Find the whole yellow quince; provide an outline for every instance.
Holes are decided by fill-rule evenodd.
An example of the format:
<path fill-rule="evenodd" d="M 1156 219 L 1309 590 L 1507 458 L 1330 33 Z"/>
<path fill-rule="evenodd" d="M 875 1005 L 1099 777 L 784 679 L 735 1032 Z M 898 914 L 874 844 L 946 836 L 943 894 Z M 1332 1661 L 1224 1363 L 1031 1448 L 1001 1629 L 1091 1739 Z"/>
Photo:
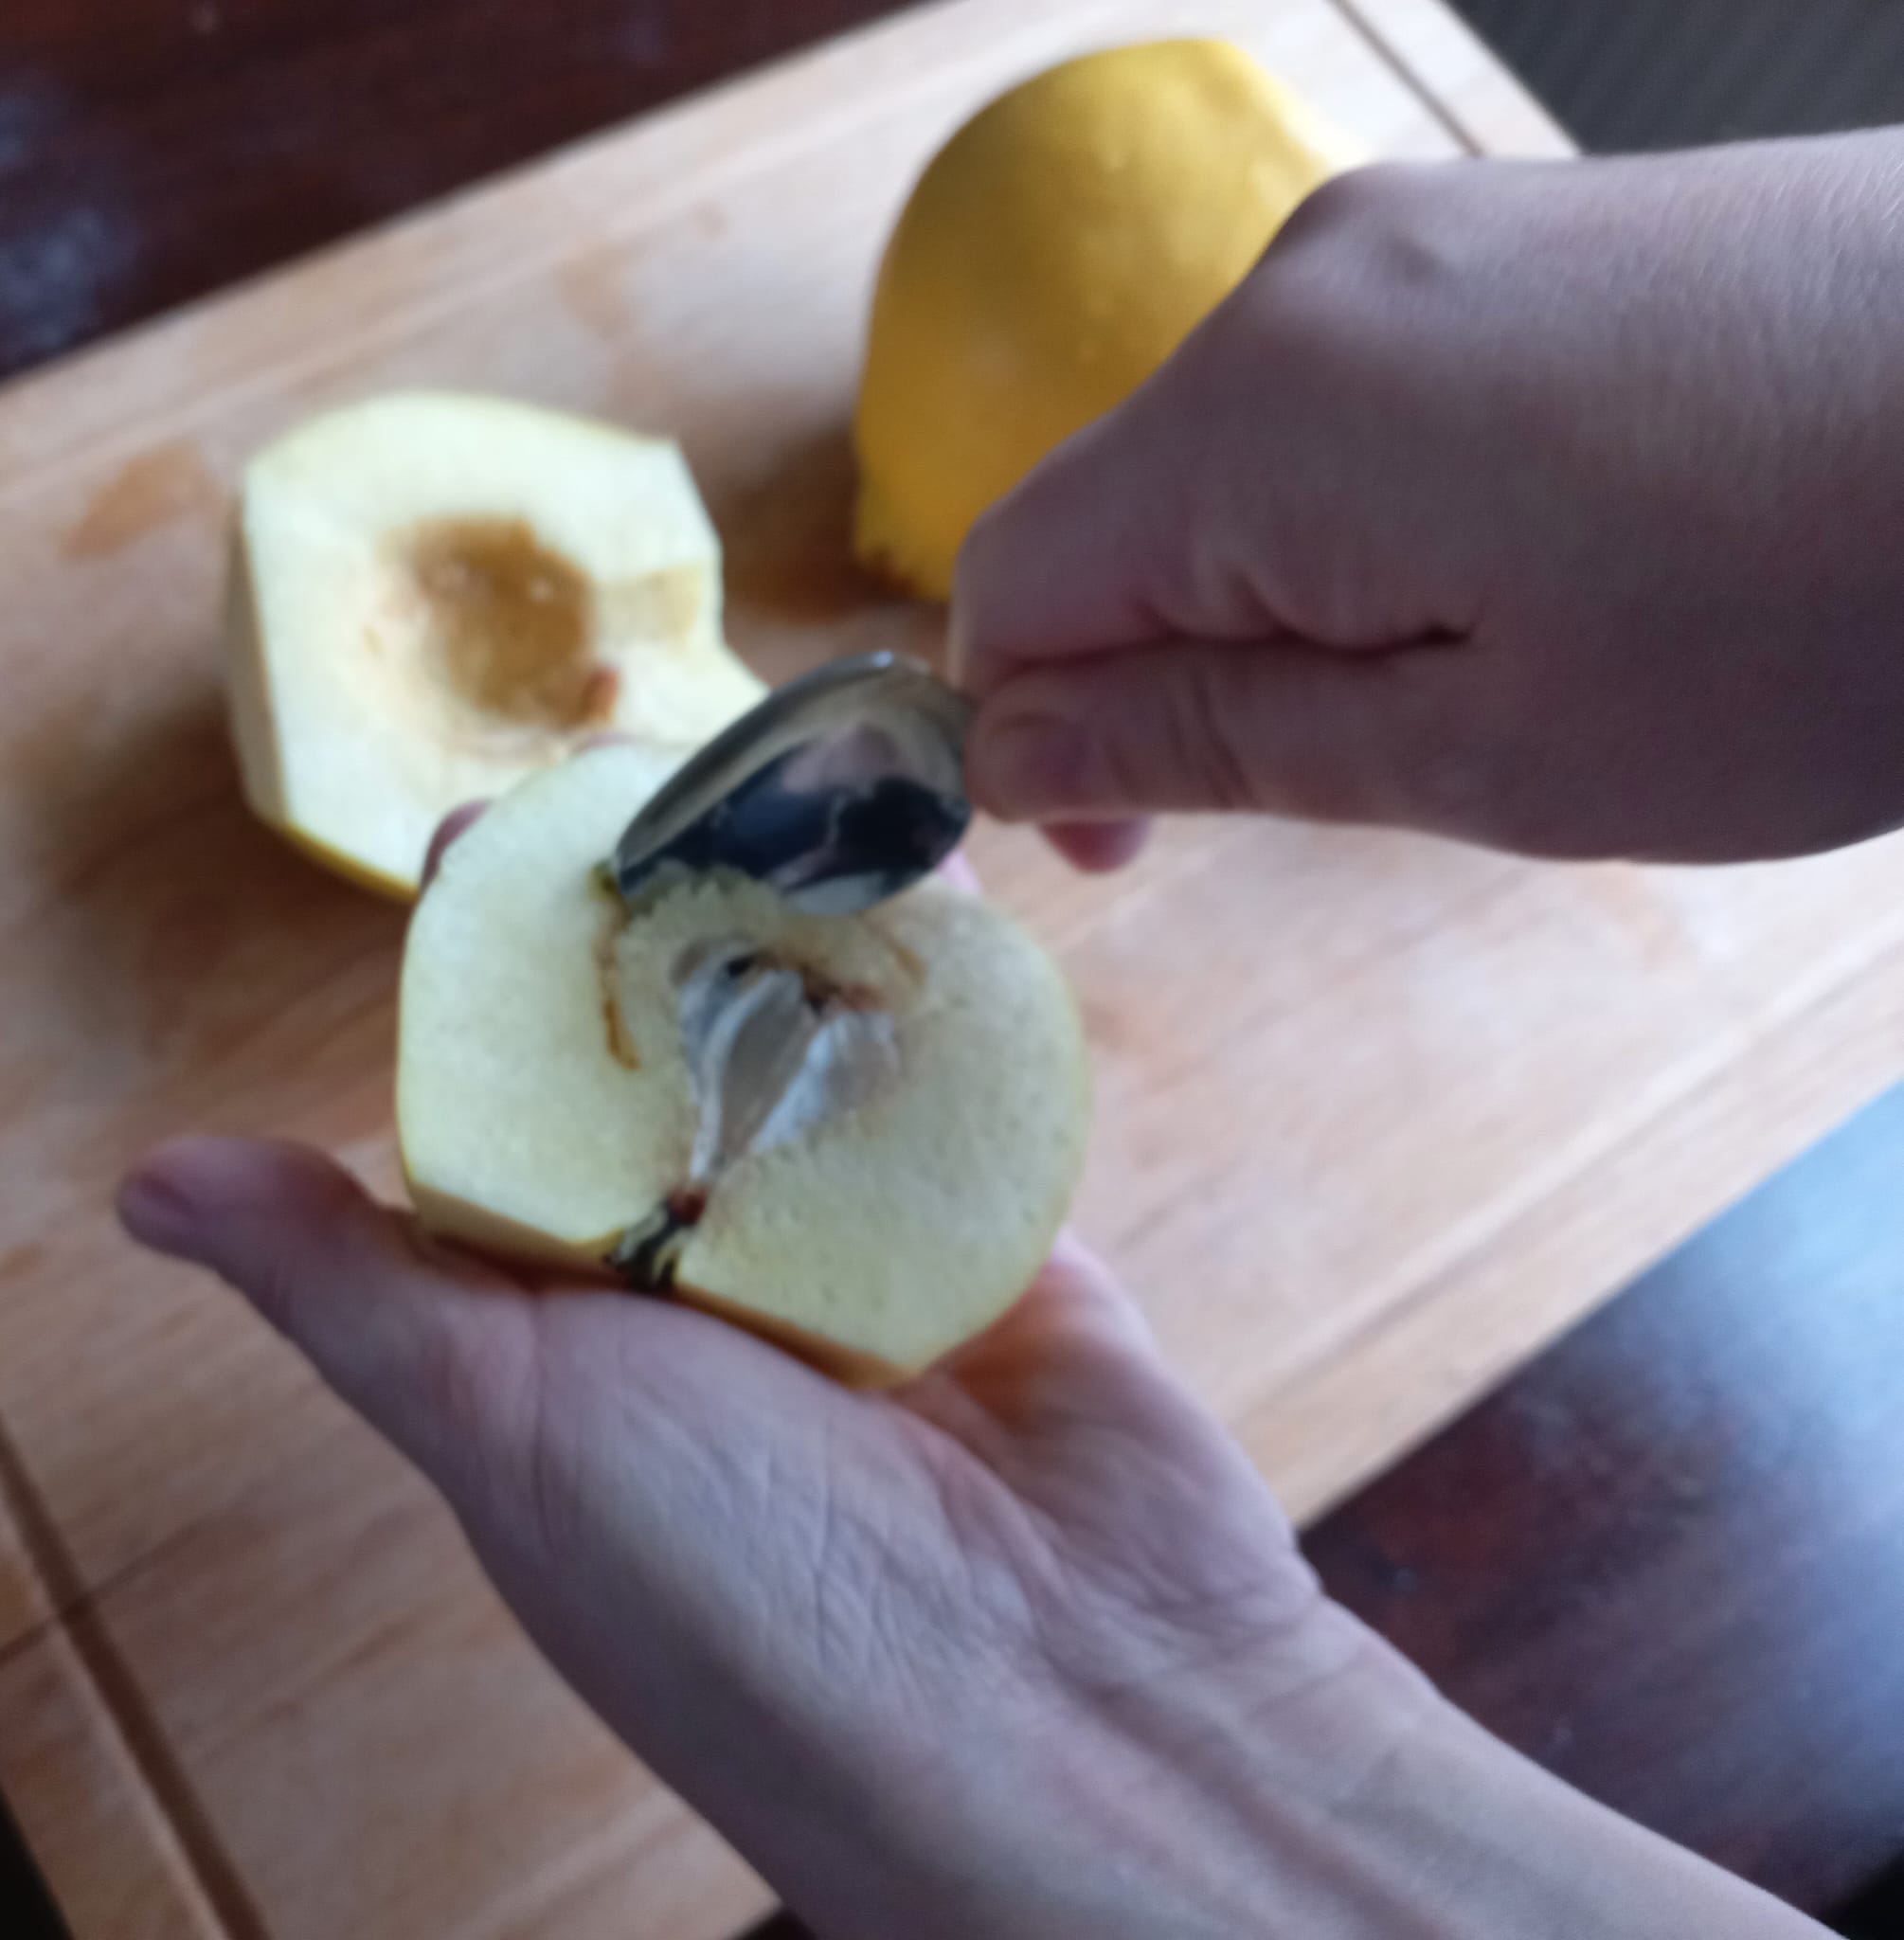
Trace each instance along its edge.
<path fill-rule="evenodd" d="M 915 594 L 946 597 L 957 550 L 974 519 L 1063 439 L 1127 396 L 1238 282 L 1294 207 L 1325 177 L 1367 157 L 1237 46 L 1186 38 L 1085 55 L 1030 79 L 984 108 L 951 137 L 921 177 L 890 239 L 877 280 L 854 434 L 861 476 L 854 543 L 861 561 Z"/>

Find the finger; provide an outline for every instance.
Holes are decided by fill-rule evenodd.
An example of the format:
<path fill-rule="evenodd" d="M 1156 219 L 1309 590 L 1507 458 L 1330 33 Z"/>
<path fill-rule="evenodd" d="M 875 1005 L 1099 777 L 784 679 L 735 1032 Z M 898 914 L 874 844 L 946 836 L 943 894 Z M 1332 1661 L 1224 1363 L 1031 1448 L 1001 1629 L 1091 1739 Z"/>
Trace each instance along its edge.
<path fill-rule="evenodd" d="M 427 851 L 422 872 L 422 886 L 425 889 L 435 878 L 450 847 L 488 809 L 488 800 L 475 800 L 457 807 L 444 817 L 434 832 Z"/>
<path fill-rule="evenodd" d="M 1470 732 L 1480 700 L 1461 649 L 1423 649 L 1355 657 L 1304 648 L 1181 642 L 1036 670 L 1015 676 L 979 708 L 967 745 L 967 780 L 979 805 L 1007 820 L 1056 821 L 1174 811 L 1252 810 L 1327 819 L 1440 823 L 1438 794 Z"/>
<path fill-rule="evenodd" d="M 948 627 L 948 666 L 954 684 L 981 695 L 1020 662 L 1140 644 L 1161 637 L 1152 591 L 1162 579 L 1163 551 L 1181 531 L 1174 488 L 1182 482 L 1170 457 L 1187 442 L 1167 435 L 1148 453 L 1150 413 L 1141 392 L 1060 445 L 976 523 L 958 555 Z"/>
<path fill-rule="evenodd" d="M 963 1386 L 990 1390 L 999 1381 L 1014 1382 L 1025 1374 L 1065 1367 L 1078 1358 L 1079 1349 L 1094 1349 L 1123 1359 L 1134 1354 L 1149 1360 L 1156 1353 L 1154 1337 L 1143 1313 L 1106 1265 L 1068 1228 L 1055 1240 L 1051 1256 L 1022 1298 L 991 1327 L 950 1356 L 940 1370 Z"/>
<path fill-rule="evenodd" d="M 1113 871 L 1133 858 L 1141 850 L 1147 835 L 1147 824 L 1139 820 L 1111 823 L 1086 823 L 1057 826 L 1045 832 L 1058 851 L 1081 870 L 1093 872 Z M 934 873 L 949 886 L 968 894 L 982 894 L 982 885 L 962 851 L 958 851 L 942 863 Z"/>
<path fill-rule="evenodd" d="M 1102 1408 L 1106 1395 L 1128 1393 L 1132 1382 L 1154 1382 L 1161 1366 L 1148 1321 L 1112 1272 L 1067 1228 L 1023 1297 L 990 1327 L 897 1392 L 897 1398 L 1004 1470 L 1022 1455 L 1022 1436 L 1044 1428 L 1071 1426 L 1084 1415 Z"/>
<path fill-rule="evenodd" d="M 434 1259 L 422 1249 L 407 1218 L 371 1199 L 342 1169 L 314 1150 L 284 1143 L 190 1138 L 171 1141 L 145 1158 L 121 1185 L 117 1211 L 131 1236 L 153 1250 L 206 1266 L 227 1282 L 304 1352 L 326 1380 L 383 1433 L 439 1480 L 475 1456 L 484 1460 L 515 1444 L 525 1425 L 515 1418 L 529 1402 L 533 1331 L 524 1296 L 503 1274 L 476 1263 Z"/>
<path fill-rule="evenodd" d="M 947 649 L 955 683 L 980 697 L 1022 667 L 1183 638 L 1262 640 L 1303 632 L 1284 608 L 1279 559 L 1316 539 L 1309 517 L 1291 518 L 1291 484 L 1302 480 L 1302 505 L 1314 495 L 1320 461 L 1282 448 L 1292 432 L 1285 392 L 1304 389 L 1295 364 L 1263 324 L 1254 277 L 1200 324 L 1164 365 L 1123 402 L 1058 446 L 974 525 L 957 560 Z"/>
<path fill-rule="evenodd" d="M 1300 238 L 1287 229 L 1250 274 L 1128 398 L 1056 448 L 976 522 L 956 561 L 948 651 L 955 683 L 980 698 L 1025 668 L 1175 639 L 1294 641 L 1356 654 L 1470 631 L 1477 621 L 1475 592 L 1489 549 L 1458 516 L 1460 494 L 1445 484 L 1451 461 L 1390 404 L 1417 396 L 1407 349 L 1372 314 L 1338 242 L 1348 191 L 1331 189 L 1313 200 Z"/>
<path fill-rule="evenodd" d="M 1111 873 L 1136 858 L 1147 842 L 1150 825 L 1146 818 L 1120 818 L 1103 821 L 1056 822 L 1045 829 L 1044 834 L 1056 851 L 1079 870 L 1091 873 Z"/>
<path fill-rule="evenodd" d="M 1061 1230 L 1047 1263 L 1020 1307 L 1020 1317 L 1046 1325 L 1081 1326 L 1148 1347 L 1155 1341 L 1147 1320 L 1120 1279 L 1107 1265 L 1071 1228 Z"/>

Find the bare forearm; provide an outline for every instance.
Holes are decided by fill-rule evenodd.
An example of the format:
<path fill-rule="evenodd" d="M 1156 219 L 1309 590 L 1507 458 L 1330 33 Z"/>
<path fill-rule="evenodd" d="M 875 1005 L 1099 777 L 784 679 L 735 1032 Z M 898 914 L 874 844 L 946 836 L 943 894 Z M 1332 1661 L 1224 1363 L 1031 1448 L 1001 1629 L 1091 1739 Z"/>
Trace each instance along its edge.
<path fill-rule="evenodd" d="M 1524 1940 L 1536 1935 L 1588 1940 L 1794 1940 L 1823 1931 L 1814 1923 L 1742 1881 L 1593 1803 L 1517 1755 L 1449 1707 L 1404 1746 L 1340 1831 L 1340 1845 L 1323 1854 L 1317 1881 L 1325 1893 L 1335 1886 L 1330 1921 L 1303 1930 L 1356 1940 Z"/>
<path fill-rule="evenodd" d="M 1364 1636 L 1355 1664 L 1321 1677 L 1312 1690 L 1279 1695 L 1259 1722 L 1244 1687 L 1227 1670 L 1203 1689 L 1120 1698 L 1051 1732 L 1055 1763 L 1039 1777 L 1023 1746 L 1006 1757 L 982 1806 L 983 1833 L 951 1811 L 886 1887 L 896 1894 L 863 1931 L 904 1931 L 947 1940 L 979 1931 L 1001 1940 L 1193 1940 L 1248 1932 L 1334 1940 L 1801 1940 L 1823 1931 L 1769 1896 L 1583 1797 L 1500 1744 L 1435 1695 L 1384 1646 Z M 853 1940 L 861 1929 L 849 1924 L 824 1931 Z"/>

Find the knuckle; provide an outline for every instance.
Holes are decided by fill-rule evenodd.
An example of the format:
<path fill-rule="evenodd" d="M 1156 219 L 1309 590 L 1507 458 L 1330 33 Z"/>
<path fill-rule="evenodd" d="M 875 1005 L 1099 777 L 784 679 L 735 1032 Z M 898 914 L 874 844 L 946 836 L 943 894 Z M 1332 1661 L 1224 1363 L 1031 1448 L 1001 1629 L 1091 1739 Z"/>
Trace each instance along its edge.
<path fill-rule="evenodd" d="M 1213 805 L 1224 810 L 1242 810 L 1254 806 L 1257 795 L 1255 770 L 1247 725 L 1252 714 L 1245 672 L 1234 656 L 1206 662 L 1198 678 L 1191 683 L 1194 711 Z"/>
<path fill-rule="evenodd" d="M 1252 806 L 1256 794 L 1247 731 L 1250 695 L 1242 690 L 1246 678 L 1233 655 L 1202 655 L 1188 661 L 1166 689 L 1167 702 L 1156 716 L 1167 769 L 1174 781 L 1169 791 L 1180 799 L 1157 801 L 1158 806 L 1180 805 L 1233 812 Z"/>
<path fill-rule="evenodd" d="M 1292 269 L 1318 257 L 1365 269 L 1409 263 L 1430 232 L 1435 197 L 1427 191 L 1434 182 L 1446 179 L 1446 171 L 1387 161 L 1346 170 L 1328 178 L 1304 198 L 1266 247 L 1264 260 Z"/>
<path fill-rule="evenodd" d="M 1266 250 L 1266 257 L 1286 256 L 1316 242 L 1330 240 L 1361 225 L 1390 206 L 1402 178 L 1410 173 L 1406 164 L 1376 163 L 1338 171 L 1311 189 L 1284 222 Z"/>
<path fill-rule="evenodd" d="M 1338 382 L 1358 374 L 1364 382 L 1393 364 L 1404 377 L 1417 370 L 1428 322 L 1460 282 L 1457 264 L 1466 243 L 1459 212 L 1449 214 L 1444 174 L 1406 165 L 1381 164 L 1339 173 L 1311 192 L 1271 242 L 1246 287 L 1249 328 L 1316 372 L 1332 371 Z"/>
<path fill-rule="evenodd" d="M 1080 809 L 1101 812 L 1136 812 L 1158 803 L 1161 772 L 1168 764 L 1159 761 L 1142 726 L 1111 718 L 1089 723 L 1076 740 L 1077 770 L 1074 796 Z"/>

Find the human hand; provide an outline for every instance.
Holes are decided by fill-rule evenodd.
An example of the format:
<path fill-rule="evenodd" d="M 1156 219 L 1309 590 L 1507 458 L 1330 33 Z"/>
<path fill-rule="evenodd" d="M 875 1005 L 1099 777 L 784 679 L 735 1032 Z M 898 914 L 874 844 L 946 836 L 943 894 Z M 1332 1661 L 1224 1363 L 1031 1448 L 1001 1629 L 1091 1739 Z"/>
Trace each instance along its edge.
<path fill-rule="evenodd" d="M 436 1482 L 530 1635 L 613 1730 L 721 1829 L 819 1932 L 834 1939 L 1183 1940 L 1275 1931 L 1418 1940 L 1565 1931 L 1575 1940 L 1798 1940 L 1810 1924 L 1567 1791 L 1469 1726 L 1388 1649 L 1320 1595 L 1266 1489 L 1231 1442 L 1162 1369 L 1141 1319 L 1094 1260 L 1068 1242 L 1019 1307 L 952 1363 L 889 1395 L 850 1392 L 753 1338 L 692 1311 L 608 1290 L 561 1286 L 437 1249 L 316 1153 L 287 1145 L 194 1140 L 161 1147 L 125 1185 L 121 1214 L 136 1238 L 222 1274 L 307 1354 L 326 1379 Z"/>
<path fill-rule="evenodd" d="M 1282 1782 L 1346 1791 L 1426 1696 L 1405 1672 L 1365 1666 L 1374 1645 L 1319 1596 L 1266 1489 L 1231 1444 L 1162 1372 L 1140 1318 L 1084 1251 L 1068 1243 L 1010 1320 L 956 1362 L 889 1396 L 853 1393 L 717 1320 L 652 1300 L 549 1283 L 438 1250 L 317 1154 L 290 1146 L 191 1140 L 163 1148 L 128 1182 L 121 1208 L 135 1236 L 218 1271 L 304 1350 L 326 1379 L 436 1482 L 529 1632 L 600 1715 L 826 1934 L 1182 1934 L 1243 1931 L 1264 1890 L 1260 1865 L 1239 1865 L 1219 1782 L 1253 1733 L 1283 1739 Z M 1358 1684 L 1398 1688 L 1392 1716 L 1368 1717 Z M 1158 1783 L 1180 1751 L 1193 1770 Z"/>
<path fill-rule="evenodd" d="M 955 657 L 982 702 L 970 746 L 970 781 L 980 804 L 1011 818 L 1046 820 L 1082 862 L 1120 861 L 1133 847 L 1133 815 L 1174 809 L 1244 809 L 1404 824 L 1537 853 L 1717 860 L 1816 851 L 1904 821 L 1904 400 L 1894 331 L 1904 137 L 1892 132 L 1645 159 L 1374 169 L 1327 184 L 1295 217 L 1248 280 L 1142 391 L 1059 450 L 979 524 L 961 557 L 954 604 Z"/>
<path fill-rule="evenodd" d="M 511 1270 L 435 1245 L 316 1152 L 279 1143 L 187 1139 L 158 1149 L 125 1182 L 119 1212 L 135 1239 L 220 1273 L 300 1348 L 335 1390 L 435 1482 L 529 1634 L 613 1730 L 724 1832 L 823 1935 L 1184 1940 L 1270 1929 L 1406 1940 L 1563 1930 L 1581 1940 L 1668 1933 L 1789 1940 L 1805 1923 L 1549 1782 L 1462 1719 L 1407 1664 L 1320 1592 L 1272 1497 L 1236 1446 L 1162 1366 L 1143 1320 L 1099 1263 L 1069 1238 L 1013 1313 L 948 1363 L 888 1394 L 852 1392 L 721 1321 L 659 1301 Z"/>
<path fill-rule="evenodd" d="M 1197 1785 L 1144 1783 L 1177 1737 L 1207 1732 L 1210 1772 L 1248 1717 L 1286 1716 L 1291 1762 L 1344 1787 L 1427 1692 L 1349 1622 L 1323 1603 L 1272 1498 L 1232 1443 L 1167 1375 L 1137 1310 L 1083 1248 L 1067 1239 L 1023 1303 L 953 1363 L 889 1395 L 852 1393 L 749 1337 L 681 1306 L 512 1270 L 437 1247 L 318 1153 L 280 1144 L 188 1140 L 155 1152 L 125 1185 L 120 1210 L 135 1238 L 219 1272 L 299 1346 L 328 1381 L 440 1486 L 494 1578 L 537 1642 L 603 1717 L 828 1933 L 1033 1932 L 1183 1932 L 1246 1901 L 1248 1873 L 1200 1896 L 1177 1871 L 1222 1847 L 1221 1812 L 1189 1810 Z M 1391 1684 L 1403 1700 L 1371 1719 L 1346 1693 Z M 433 846 L 426 877 L 480 808 L 450 817 Z"/>

